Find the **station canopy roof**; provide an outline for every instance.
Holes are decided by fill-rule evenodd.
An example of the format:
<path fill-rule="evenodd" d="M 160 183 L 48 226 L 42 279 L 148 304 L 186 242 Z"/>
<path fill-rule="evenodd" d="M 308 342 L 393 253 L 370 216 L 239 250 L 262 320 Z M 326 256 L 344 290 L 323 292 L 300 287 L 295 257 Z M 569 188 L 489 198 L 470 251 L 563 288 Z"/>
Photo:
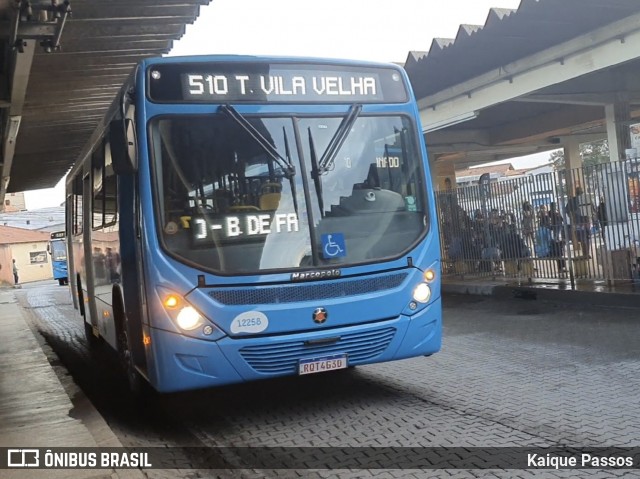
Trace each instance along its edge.
<path fill-rule="evenodd" d="M 4 98 L 0 97 L 4 143 L 2 165 L 10 164 L 9 168 L 3 168 L 3 176 L 11 176 L 6 192 L 15 192 L 55 186 L 78 158 L 80 152 L 103 117 L 135 64 L 142 59 L 161 55 L 170 51 L 173 42 L 184 34 L 186 25 L 194 22 L 198 15 L 200 6 L 208 4 L 210 0 L 71 0 L 67 2 L 60 0 L 0 0 L 0 53 L 2 57 L 0 79 L 6 85 Z M 15 144 L 7 144 L 6 137 L 17 132 Z M 60 48 L 56 48 L 58 32 Z"/>
<path fill-rule="evenodd" d="M 0 0 L 0 82 L 6 86 L 0 96 L 2 139 L 2 177 L 10 176 L 7 189 L 0 182 L 0 194 L 54 186 L 72 166 L 135 64 L 142 59 L 163 54 L 170 50 L 173 42 L 184 34 L 185 26 L 197 18 L 200 7 L 211 0 L 112 0 L 101 2 L 86 0 L 30 0 Z M 434 39 L 429 52 L 410 52 L 405 65 L 417 97 L 427 117 L 431 101 L 449 97 L 460 87 L 479 78 L 577 39 L 588 49 L 590 34 L 596 39 L 602 30 L 634 20 L 640 13 L 640 0 L 522 0 L 517 10 L 491 9 L 484 25 L 462 25 L 455 39 Z M 640 104 L 640 68 L 637 59 L 605 69 L 599 69 L 570 81 L 561 81 L 508 101 L 498 101 L 484 109 L 473 119 L 427 135 L 430 152 L 460 160 L 458 167 L 557 148 L 551 137 L 583 130 L 602 134 L 603 105 L 614 95 L 624 92 L 634 115 Z M 17 133 L 14 143 L 6 140 Z M 55 48 L 59 33 L 60 49 Z"/>
<path fill-rule="evenodd" d="M 494 8 L 489 11 L 484 25 L 461 25 L 454 39 L 434 39 L 428 52 L 409 52 L 405 65 L 422 112 L 427 141 L 431 153 L 456 160 L 456 166 L 461 167 L 555 149 L 562 146 L 560 138 L 575 135 L 583 139 L 600 137 L 606 139 L 604 106 L 623 99 L 631 110 L 630 118 L 640 116 L 640 50 L 636 50 L 635 58 L 624 58 L 618 62 L 609 53 L 631 48 L 631 41 L 640 36 L 640 0 L 522 0 L 517 10 Z M 461 121 L 448 124 L 438 131 L 438 127 L 429 128 L 430 118 L 439 115 L 444 107 L 456 103 Z M 466 100 L 469 105 L 483 104 L 481 108 L 470 107 L 466 111 L 462 106 Z M 488 98 L 484 104 L 478 99 L 481 94 Z M 529 91 L 524 86 L 516 93 L 518 86 L 531 84 Z M 492 84 L 498 88 L 487 88 Z"/>

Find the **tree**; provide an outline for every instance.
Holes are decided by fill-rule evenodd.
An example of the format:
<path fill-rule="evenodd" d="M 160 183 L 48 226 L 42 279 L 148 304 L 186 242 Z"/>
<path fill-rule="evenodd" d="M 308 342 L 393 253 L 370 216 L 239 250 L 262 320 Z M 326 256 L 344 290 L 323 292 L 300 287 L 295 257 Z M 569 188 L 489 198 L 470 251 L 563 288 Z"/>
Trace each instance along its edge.
<path fill-rule="evenodd" d="M 559 193 L 562 197 L 571 192 L 566 189 L 573 189 L 570 185 L 576 186 L 580 185 L 588 191 L 596 191 L 598 188 L 598 184 L 602 177 L 603 173 L 607 171 L 607 167 L 598 167 L 599 164 L 609 163 L 610 159 L 609 154 L 609 149 L 607 140 L 602 140 L 597 142 L 580 144 L 579 149 L 582 161 L 581 166 L 565 173 L 565 165 L 564 150 L 557 150 L 551 153 L 549 159 L 549 163 L 553 165 L 554 170 L 560 173 Z"/>
<path fill-rule="evenodd" d="M 552 152 L 550 156 L 548 161 L 552 164 L 554 170 L 556 171 L 563 170 L 565 166 L 564 155 L 564 151 L 561 149 Z"/>
<path fill-rule="evenodd" d="M 584 143 L 579 145 L 580 153 L 582 160 L 582 166 L 587 167 L 599 164 L 610 162 L 608 143 L 606 139 L 601 141 L 590 143 Z M 552 151 L 548 161 L 556 171 L 565 169 L 564 149 Z"/>

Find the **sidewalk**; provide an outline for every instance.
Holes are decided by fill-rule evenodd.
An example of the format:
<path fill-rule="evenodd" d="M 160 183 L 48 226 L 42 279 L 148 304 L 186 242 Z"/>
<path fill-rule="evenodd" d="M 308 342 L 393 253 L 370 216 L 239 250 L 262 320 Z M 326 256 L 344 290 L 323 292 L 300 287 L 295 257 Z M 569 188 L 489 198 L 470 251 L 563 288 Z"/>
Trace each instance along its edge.
<path fill-rule="evenodd" d="M 0 288 L 0 447 L 123 447 L 120 442 L 100 415 L 86 397 L 78 390 L 72 401 L 47 358 L 34 333 L 30 328 L 15 296 L 16 289 Z M 42 478 L 50 479 L 65 478 L 78 479 L 127 478 L 136 479 L 145 477 L 140 470 L 78 469 L 7 469 L 0 471 L 2 479 Z"/>
<path fill-rule="evenodd" d="M 628 284 L 609 287 L 603 282 L 590 281 L 578 282 L 575 290 L 572 290 L 568 280 L 548 280 L 518 281 L 513 279 L 471 278 L 464 279 L 458 278 L 443 278 L 442 289 L 443 294 L 468 294 L 501 297 L 515 297 L 555 302 L 559 302 L 589 306 L 629 308 L 640 308 L 640 287 Z"/>

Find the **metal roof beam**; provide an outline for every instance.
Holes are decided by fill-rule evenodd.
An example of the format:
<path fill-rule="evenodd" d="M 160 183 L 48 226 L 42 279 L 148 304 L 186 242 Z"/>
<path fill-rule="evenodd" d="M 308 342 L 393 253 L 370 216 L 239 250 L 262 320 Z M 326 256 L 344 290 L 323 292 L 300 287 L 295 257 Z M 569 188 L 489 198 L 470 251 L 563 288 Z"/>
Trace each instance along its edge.
<path fill-rule="evenodd" d="M 110 2 L 90 3 L 86 2 L 80 3 L 74 3 L 74 16 L 81 19 L 87 19 L 98 18 L 107 20 L 133 17 L 138 18 L 158 17 L 181 18 L 191 19 L 198 15 L 199 6 L 195 5 L 189 5 L 184 3 L 143 5 L 134 5 L 130 3 L 126 6 L 122 5 L 115 5 Z"/>
<path fill-rule="evenodd" d="M 3 124 L 2 143 L 2 168 L 0 186 L 0 199 L 4 199 L 10 180 L 11 170 L 15 153 L 16 143 L 18 132 L 22 118 L 22 112 L 25 99 L 30 72 L 35 50 L 35 40 L 26 40 L 22 42 L 21 49 L 16 49 L 13 53 L 13 62 L 12 75 L 10 83 L 10 100 L 11 104 L 8 109 L 8 116 Z"/>
<path fill-rule="evenodd" d="M 574 105 L 597 106 L 604 106 L 611 103 L 615 100 L 615 92 L 609 92 L 605 94 L 597 93 L 584 94 L 580 93 L 544 94 L 531 94 L 524 97 L 514 99 L 513 101 L 519 102 L 536 103 L 548 103 Z"/>
<path fill-rule="evenodd" d="M 176 22 L 174 23 L 163 23 L 161 31 L 156 23 L 138 24 L 131 22 L 124 24 L 117 22 L 107 24 L 97 23 L 89 29 L 84 25 L 77 25 L 71 22 L 65 30 L 65 39 L 69 40 L 84 39 L 106 39 L 110 40 L 119 37 L 150 37 L 154 38 L 158 37 L 162 38 L 166 37 L 175 38 L 184 34 L 185 30 L 185 24 Z"/>
<path fill-rule="evenodd" d="M 52 37 L 56 31 L 57 25 L 53 24 L 44 24 L 20 22 L 18 25 L 17 37 L 21 39 L 43 39 Z M 7 38 L 11 36 L 12 32 L 12 24 L 8 21 L 0 21 L 0 37 Z"/>

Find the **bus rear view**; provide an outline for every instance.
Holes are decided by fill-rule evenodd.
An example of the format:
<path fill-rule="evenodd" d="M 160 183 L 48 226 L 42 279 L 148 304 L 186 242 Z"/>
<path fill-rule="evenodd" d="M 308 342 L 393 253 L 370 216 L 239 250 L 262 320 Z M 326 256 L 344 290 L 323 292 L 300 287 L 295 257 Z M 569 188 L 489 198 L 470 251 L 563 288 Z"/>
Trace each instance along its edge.
<path fill-rule="evenodd" d="M 53 279 L 58 281 L 59 285 L 63 285 L 68 284 L 68 278 L 67 255 L 65 235 L 64 231 L 51 233 L 51 241 L 50 239 L 48 250 L 51 256 Z"/>
<path fill-rule="evenodd" d="M 122 248 L 122 265 L 131 260 L 137 269 L 128 280 L 126 267 L 121 271 L 122 305 L 113 306 L 109 320 L 127 322 L 130 349 L 141 348 L 132 366 L 159 391 L 173 391 L 290 375 L 313 374 L 365 364 L 433 354 L 441 347 L 440 261 L 435 206 L 417 108 L 404 72 L 394 65 L 348 62 L 240 57 L 155 58 L 142 63 L 137 73 L 128 130 L 135 132 L 135 165 L 120 184 L 118 207 L 139 211 L 138 230 L 120 229 L 120 243 L 139 241 L 139 248 Z M 127 295 L 130 287 L 139 292 Z"/>

